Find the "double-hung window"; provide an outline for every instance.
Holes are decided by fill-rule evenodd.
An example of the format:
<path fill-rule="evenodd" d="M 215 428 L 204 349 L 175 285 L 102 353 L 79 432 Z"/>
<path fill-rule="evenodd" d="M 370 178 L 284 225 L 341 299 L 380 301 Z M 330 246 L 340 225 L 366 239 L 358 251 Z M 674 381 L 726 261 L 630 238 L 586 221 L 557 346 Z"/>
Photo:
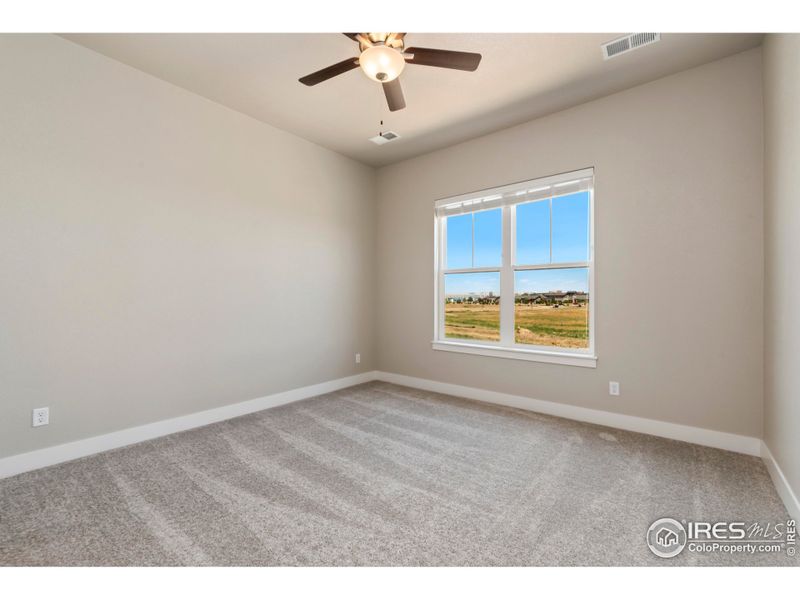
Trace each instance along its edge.
<path fill-rule="evenodd" d="M 596 363 L 594 347 L 594 318 L 593 169 L 585 169 L 436 201 L 435 205 L 436 255 L 436 295 L 434 349 L 593 367 Z"/>

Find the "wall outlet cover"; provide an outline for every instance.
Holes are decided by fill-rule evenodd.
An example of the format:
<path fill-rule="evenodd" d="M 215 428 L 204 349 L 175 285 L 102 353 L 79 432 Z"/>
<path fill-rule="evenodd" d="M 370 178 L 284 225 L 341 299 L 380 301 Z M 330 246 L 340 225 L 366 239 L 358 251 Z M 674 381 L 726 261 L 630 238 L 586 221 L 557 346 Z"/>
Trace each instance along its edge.
<path fill-rule="evenodd" d="M 33 409 L 32 414 L 32 426 L 37 427 L 47 425 L 49 424 L 49 407 L 44 407 L 42 408 L 37 408 Z"/>

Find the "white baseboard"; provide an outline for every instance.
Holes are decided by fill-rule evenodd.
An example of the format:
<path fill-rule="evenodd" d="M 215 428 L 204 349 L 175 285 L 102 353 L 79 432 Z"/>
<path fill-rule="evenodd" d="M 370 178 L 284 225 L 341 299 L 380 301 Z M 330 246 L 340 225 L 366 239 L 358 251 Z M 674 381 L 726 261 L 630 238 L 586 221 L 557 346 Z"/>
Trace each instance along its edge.
<path fill-rule="evenodd" d="M 238 403 L 46 448 L 0 459 L 0 478 L 7 477 L 179 432 L 316 396 L 375 380 L 502 405 L 585 422 L 663 437 L 761 457 L 788 512 L 795 520 L 800 521 L 800 501 L 765 443 L 756 438 L 564 404 L 380 371 L 371 371 L 352 376 L 286 391 Z"/>
<path fill-rule="evenodd" d="M 114 432 L 12 456 L 0 459 L 0 478 L 6 477 L 76 459 L 90 455 L 217 422 L 331 392 L 376 379 L 376 372 L 371 371 L 352 376 L 273 394 L 259 398 L 130 428 Z"/>
<path fill-rule="evenodd" d="M 0 459 L 0 478 L 6 477 L 182 431 L 327 393 L 369 381 L 378 380 L 471 399 L 518 408 L 565 418 L 683 441 L 761 457 L 762 441 L 756 438 L 653 420 L 486 390 L 379 371 L 371 371 L 356 375 L 274 394 L 251 400 L 50 447 Z M 786 488 L 796 504 L 796 499 L 786 483 Z M 774 468 L 780 473 L 773 459 Z M 776 479 L 776 485 L 780 491 L 780 485 Z"/>
<path fill-rule="evenodd" d="M 621 414 L 486 390 L 385 372 L 377 372 L 376 379 L 401 385 L 527 410 L 570 419 L 687 442 L 755 456 L 761 456 L 761 440 L 757 438 Z"/>
<path fill-rule="evenodd" d="M 781 469 L 765 442 L 762 441 L 762 458 L 770 475 L 778 493 L 791 517 L 800 523 L 800 502 Z"/>

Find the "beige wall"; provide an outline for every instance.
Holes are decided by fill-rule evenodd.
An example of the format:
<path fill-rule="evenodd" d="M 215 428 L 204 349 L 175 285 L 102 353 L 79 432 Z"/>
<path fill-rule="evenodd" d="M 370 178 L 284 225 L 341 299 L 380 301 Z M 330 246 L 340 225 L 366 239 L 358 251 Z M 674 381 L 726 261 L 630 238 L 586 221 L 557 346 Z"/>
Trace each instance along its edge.
<path fill-rule="evenodd" d="M 378 171 L 371 169 L 54 36 L 0 36 L 0 457 L 375 369 L 754 436 L 762 433 L 763 272 L 761 55 L 757 49 Z M 440 197 L 587 166 L 596 167 L 597 370 L 431 351 L 433 307 L 433 200 Z M 31 429 L 29 410 L 42 405 L 51 407 L 51 426 Z M 621 397 L 606 394 L 610 379 L 622 382 Z M 781 439 L 780 422 L 769 424 L 767 433 Z"/>
<path fill-rule="evenodd" d="M 0 36 L 0 457 L 354 374 L 374 368 L 374 170 L 54 36 Z M 50 426 L 31 429 L 31 408 L 51 408 Z M 356 351 L 362 352 L 362 364 L 353 363 Z"/>
<path fill-rule="evenodd" d="M 762 291 L 763 277 L 762 102 L 760 49 L 755 49 L 481 138 L 381 169 L 378 176 L 378 341 L 380 370 L 717 430 L 760 437 L 762 429 Z M 433 203 L 436 198 L 590 166 L 596 168 L 596 299 L 598 368 L 591 369 L 433 351 Z M 621 381 L 621 396 L 608 396 L 608 380 Z"/>
<path fill-rule="evenodd" d="M 800 166 L 800 35 L 767 35 L 764 46 L 765 172 L 765 394 L 764 439 L 795 492 L 800 493 L 800 358 L 800 320 L 796 303 L 800 295 L 800 197 L 797 186 L 798 170 Z"/>

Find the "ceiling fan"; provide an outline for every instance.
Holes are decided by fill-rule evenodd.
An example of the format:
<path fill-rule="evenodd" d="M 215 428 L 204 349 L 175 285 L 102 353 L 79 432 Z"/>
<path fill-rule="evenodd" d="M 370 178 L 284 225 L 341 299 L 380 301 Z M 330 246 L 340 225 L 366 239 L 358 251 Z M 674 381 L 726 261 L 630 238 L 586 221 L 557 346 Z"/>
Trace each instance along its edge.
<path fill-rule="evenodd" d="M 360 66 L 364 73 L 371 79 L 382 84 L 390 111 L 402 110 L 406 105 L 399 77 L 407 63 L 468 71 L 475 71 L 481 60 L 481 54 L 475 53 L 413 47 L 405 49 L 404 44 L 405 33 L 345 33 L 343 34 L 359 44 L 359 56 L 347 59 L 299 79 L 300 82 L 308 86 L 315 85 Z"/>

